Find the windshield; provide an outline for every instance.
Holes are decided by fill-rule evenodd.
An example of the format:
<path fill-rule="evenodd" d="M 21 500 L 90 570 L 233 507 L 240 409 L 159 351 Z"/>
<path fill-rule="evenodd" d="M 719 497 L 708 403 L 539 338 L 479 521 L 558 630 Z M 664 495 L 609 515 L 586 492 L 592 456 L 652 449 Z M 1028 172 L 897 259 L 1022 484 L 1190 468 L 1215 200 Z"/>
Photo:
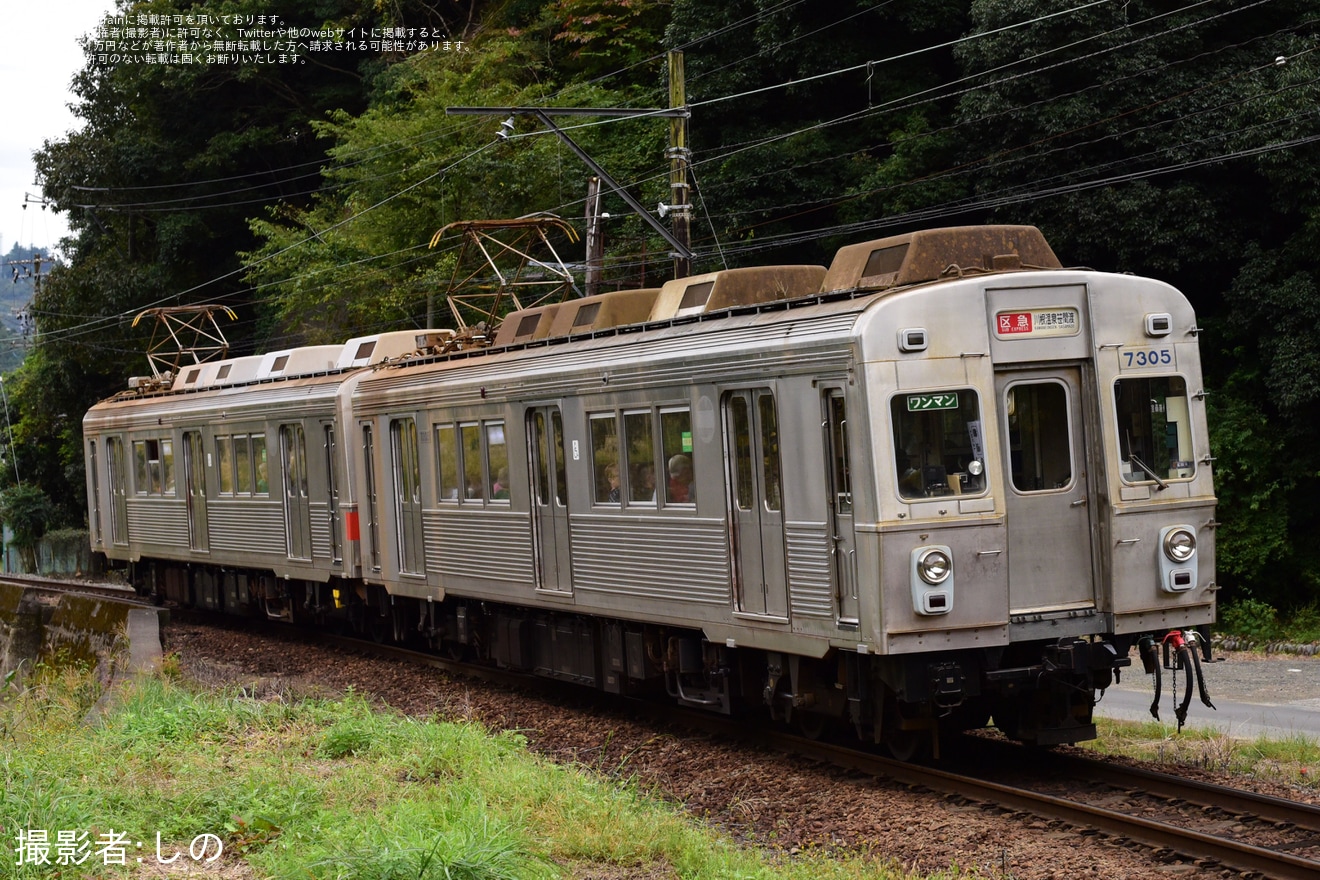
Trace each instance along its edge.
<path fill-rule="evenodd" d="M 984 446 L 978 396 L 970 389 L 959 389 L 933 393 L 901 394 L 892 399 L 896 468 L 900 495 L 904 498 L 916 498 L 979 493 L 985 490 Z"/>
<path fill-rule="evenodd" d="M 1188 401 L 1184 379 L 1177 376 L 1119 379 L 1114 383 L 1123 479 L 1129 482 L 1157 482 L 1192 478 L 1196 472 L 1193 458 Z"/>

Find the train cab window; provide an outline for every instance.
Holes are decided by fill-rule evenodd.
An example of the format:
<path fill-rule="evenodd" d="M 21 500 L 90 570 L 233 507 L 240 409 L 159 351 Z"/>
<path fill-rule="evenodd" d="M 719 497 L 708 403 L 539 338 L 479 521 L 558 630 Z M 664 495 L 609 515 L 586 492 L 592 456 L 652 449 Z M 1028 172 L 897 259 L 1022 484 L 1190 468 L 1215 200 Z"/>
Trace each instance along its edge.
<path fill-rule="evenodd" d="M 1054 491 L 1068 488 L 1072 482 L 1072 453 L 1071 449 L 1069 403 L 1065 386 L 1055 380 L 1012 385 L 1006 393 L 1005 407 L 1008 420 L 1009 458 L 1013 488 L 1020 492 Z"/>
<path fill-rule="evenodd" d="M 906 499 L 982 493 L 986 488 L 985 459 L 983 431 L 978 398 L 974 390 L 965 389 L 896 395 L 892 400 L 891 408 L 894 428 L 895 462 L 900 496 Z"/>
<path fill-rule="evenodd" d="M 440 425 L 435 427 L 436 451 L 438 462 L 438 496 L 441 502 L 457 503 L 460 498 L 458 452 L 456 429 L 453 425 Z"/>
<path fill-rule="evenodd" d="M 163 439 L 133 441 L 135 469 L 135 492 L 141 495 L 173 495 L 175 491 L 175 483 L 173 463 L 172 441 Z"/>
<path fill-rule="evenodd" d="M 1120 379 L 1115 382 L 1115 392 L 1122 476 L 1125 481 L 1135 483 L 1190 479 L 1196 474 L 1190 426 L 1190 416 L 1185 381 L 1178 375 Z"/>
<path fill-rule="evenodd" d="M 618 421 L 615 412 L 601 414 L 590 415 L 590 425 L 592 449 L 593 483 L 593 498 L 597 504 L 619 504 L 621 497 L 619 492 L 620 480 L 620 463 L 618 433 Z"/>

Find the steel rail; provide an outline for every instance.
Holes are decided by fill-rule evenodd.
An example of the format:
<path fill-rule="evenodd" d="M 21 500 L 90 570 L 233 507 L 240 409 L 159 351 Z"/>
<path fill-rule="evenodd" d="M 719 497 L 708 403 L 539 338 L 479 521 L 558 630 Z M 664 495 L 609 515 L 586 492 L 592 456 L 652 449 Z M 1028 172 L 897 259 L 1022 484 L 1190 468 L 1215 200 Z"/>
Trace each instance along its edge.
<path fill-rule="evenodd" d="M 1320 875 L 1320 862 L 1058 797 L 920 765 L 911 764 L 762 727 L 752 728 L 731 718 L 625 697 L 626 708 L 654 719 L 720 735 L 876 777 L 956 795 L 1004 809 L 1025 812 L 1174 853 L 1193 860 L 1208 860 L 1241 872 L 1255 872 L 1276 880 L 1313 880 Z M 580 696 L 613 697 L 547 678 L 447 659 L 416 650 L 349 637 L 315 633 L 325 641 L 347 649 L 398 660 L 422 664 L 455 674 L 508 685 L 562 685 L 564 692 Z M 1142 790 L 1158 794 L 1179 790 L 1173 783 L 1182 783 L 1183 794 L 1166 795 L 1187 799 L 1186 791 L 1194 788 L 1218 805 L 1235 802 L 1251 806 L 1243 812 L 1309 828 L 1311 818 L 1320 813 L 1316 808 L 1239 790 L 1222 788 L 1141 770 L 1127 775 L 1127 780 L 1144 779 Z M 1076 761 L 1085 766 L 1079 774 L 1093 779 L 1100 775 L 1090 762 Z M 1117 770 L 1110 778 L 1125 778 Z"/>
<path fill-rule="evenodd" d="M 1160 772 L 1077 757 L 1057 755 L 1050 757 L 1050 762 L 1072 774 L 1124 790 L 1137 789 L 1144 793 L 1218 808 L 1232 814 L 1291 824 L 1311 831 L 1320 831 L 1320 806 L 1179 777 Z"/>

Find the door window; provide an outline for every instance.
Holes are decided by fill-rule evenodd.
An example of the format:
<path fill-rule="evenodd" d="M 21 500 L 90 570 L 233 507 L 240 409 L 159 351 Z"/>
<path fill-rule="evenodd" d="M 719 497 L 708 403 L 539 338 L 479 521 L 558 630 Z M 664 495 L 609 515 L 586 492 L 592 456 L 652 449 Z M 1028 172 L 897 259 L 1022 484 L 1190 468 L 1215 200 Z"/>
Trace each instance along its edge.
<path fill-rule="evenodd" d="M 1008 422 L 1009 460 L 1013 487 L 1020 492 L 1052 491 L 1066 489 L 1071 485 L 1073 477 L 1069 404 L 1066 388 L 1057 381 L 1015 384 L 1006 393 L 1005 410 Z"/>

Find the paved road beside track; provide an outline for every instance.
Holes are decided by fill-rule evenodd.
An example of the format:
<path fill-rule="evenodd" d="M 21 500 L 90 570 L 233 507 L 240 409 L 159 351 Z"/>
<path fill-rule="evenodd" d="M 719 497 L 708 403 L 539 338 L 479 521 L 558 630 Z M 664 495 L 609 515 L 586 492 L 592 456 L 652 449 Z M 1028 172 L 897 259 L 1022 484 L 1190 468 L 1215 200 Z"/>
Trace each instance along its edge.
<path fill-rule="evenodd" d="M 1252 738 L 1264 735 L 1274 739 L 1298 735 L 1320 740 L 1320 657 L 1265 657 L 1241 653 L 1227 654 L 1224 660 L 1203 666 L 1210 696 L 1217 708 L 1212 710 L 1202 705 L 1194 693 L 1187 722 L 1190 728 L 1219 730 L 1235 737 Z M 1153 694 L 1153 677 L 1145 676 L 1138 665 L 1124 672 L 1121 683 L 1110 688 L 1097 708 L 1099 717 L 1137 721 L 1152 721 L 1149 708 Z M 1159 709 L 1161 720 L 1176 727 L 1170 671 L 1165 670 Z M 1177 682 L 1178 690 L 1177 700 L 1181 700 L 1184 678 L 1180 671 Z"/>

